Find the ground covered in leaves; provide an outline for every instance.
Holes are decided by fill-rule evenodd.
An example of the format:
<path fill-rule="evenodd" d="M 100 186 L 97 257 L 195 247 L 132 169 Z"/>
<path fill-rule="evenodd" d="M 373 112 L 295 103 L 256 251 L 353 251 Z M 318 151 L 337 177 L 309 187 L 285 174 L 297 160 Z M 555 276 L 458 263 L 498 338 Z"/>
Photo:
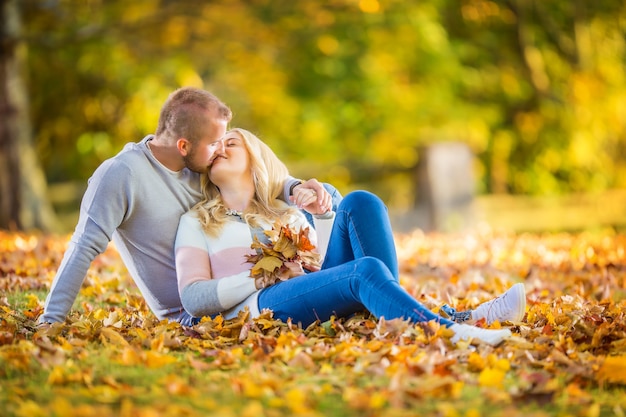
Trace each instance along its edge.
<path fill-rule="evenodd" d="M 435 325 L 424 328 L 397 321 L 376 321 L 365 313 L 346 320 L 333 320 L 303 329 L 294 324 L 276 321 L 268 314 L 249 323 L 244 315 L 232 321 L 206 320 L 191 329 L 158 320 L 149 312 L 112 246 L 94 262 L 67 322 L 38 331 L 36 321 L 69 237 L 0 232 L 0 415 L 27 417 L 50 416 L 246 416 L 395 416 L 418 415 L 453 416 L 623 416 L 626 412 L 626 237 L 612 232 L 587 234 L 513 235 L 484 230 L 462 235 L 412 234 L 396 235 L 403 287 L 436 312 L 445 302 L 459 309 L 470 308 L 521 281 L 526 285 L 528 305 L 523 322 L 494 324 L 511 327 L 515 337 L 495 348 L 483 345 L 451 344 L 447 332 Z"/>

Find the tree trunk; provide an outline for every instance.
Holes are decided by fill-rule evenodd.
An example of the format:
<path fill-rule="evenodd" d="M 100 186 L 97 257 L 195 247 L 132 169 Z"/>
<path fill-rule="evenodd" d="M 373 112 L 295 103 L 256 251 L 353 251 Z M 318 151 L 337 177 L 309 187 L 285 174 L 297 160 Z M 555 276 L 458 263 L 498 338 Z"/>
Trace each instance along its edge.
<path fill-rule="evenodd" d="M 37 229 L 45 231 L 57 231 L 57 223 L 55 214 L 47 198 L 47 186 L 44 173 L 36 156 L 32 143 L 32 133 L 28 111 L 28 95 L 23 79 L 23 66 L 27 49 L 20 35 L 21 27 L 18 0 L 0 0 L 0 228 L 15 230 L 24 230 Z"/>

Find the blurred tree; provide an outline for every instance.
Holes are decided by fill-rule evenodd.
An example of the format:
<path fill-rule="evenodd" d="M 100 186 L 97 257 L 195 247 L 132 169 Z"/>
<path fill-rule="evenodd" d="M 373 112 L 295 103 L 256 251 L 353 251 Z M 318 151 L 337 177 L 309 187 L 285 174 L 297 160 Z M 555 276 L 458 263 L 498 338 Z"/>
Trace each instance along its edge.
<path fill-rule="evenodd" d="M 497 1 L 481 0 L 464 0 L 460 8 L 451 1 L 446 9 L 446 28 L 458 46 L 456 54 L 466 68 L 463 86 L 458 92 L 463 101 L 473 101 L 479 108 L 495 110 L 482 145 L 476 148 L 484 167 L 484 191 L 536 194 L 549 194 L 623 187 L 624 145 L 626 141 L 626 115 L 622 109 L 626 85 L 623 74 L 626 47 L 623 20 L 626 15 L 626 6 L 621 0 L 609 0 L 605 2 L 520 0 Z"/>
<path fill-rule="evenodd" d="M 231 105 L 235 113 L 233 124 L 252 129 L 272 145 L 299 177 L 316 176 L 343 188 L 364 187 L 379 193 L 391 206 L 407 207 L 413 200 L 412 172 L 420 159 L 419 146 L 450 140 L 466 142 L 479 157 L 477 171 L 481 192 L 541 194 L 626 187 L 626 75 L 625 5 L 618 0 L 600 2 L 521 0 L 434 0 L 415 2 L 400 0 L 334 0 L 326 2 L 265 0 L 142 0 L 134 3 L 117 0 L 24 0 L 19 3 L 25 17 L 25 39 L 29 45 L 28 80 L 37 153 L 51 182 L 86 179 L 101 161 L 118 151 L 125 142 L 135 141 L 154 130 L 160 106 L 169 92 L 182 85 L 194 85 L 211 90 Z"/>
<path fill-rule="evenodd" d="M 0 228 L 9 229 L 37 229 L 51 231 L 56 229 L 56 218 L 46 196 L 47 186 L 40 163 L 34 152 L 29 114 L 28 93 L 22 78 L 26 51 L 21 35 L 21 21 L 18 0 L 0 0 L 0 179 Z"/>

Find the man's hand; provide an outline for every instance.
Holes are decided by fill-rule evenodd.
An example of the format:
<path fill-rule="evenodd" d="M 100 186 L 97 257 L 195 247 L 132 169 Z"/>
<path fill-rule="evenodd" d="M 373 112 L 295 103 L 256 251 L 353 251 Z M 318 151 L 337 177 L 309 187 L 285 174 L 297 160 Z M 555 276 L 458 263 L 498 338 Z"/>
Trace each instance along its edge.
<path fill-rule="evenodd" d="M 290 198 L 291 202 L 299 208 L 303 209 L 314 215 L 320 215 L 326 213 L 332 209 L 332 198 L 320 182 L 315 179 L 310 179 L 294 187 L 293 194 Z"/>

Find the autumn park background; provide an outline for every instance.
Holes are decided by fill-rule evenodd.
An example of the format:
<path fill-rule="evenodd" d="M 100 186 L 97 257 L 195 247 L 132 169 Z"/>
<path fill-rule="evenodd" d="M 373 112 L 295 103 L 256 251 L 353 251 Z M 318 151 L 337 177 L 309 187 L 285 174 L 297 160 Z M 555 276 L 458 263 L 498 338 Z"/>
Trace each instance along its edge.
<path fill-rule="evenodd" d="M 626 237 L 626 7 L 621 0 L 451 0 L 210 1 L 0 0 L 0 416 L 130 415 L 309 416 L 499 415 L 622 416 L 626 413 Z M 265 317 L 258 320 L 207 321 L 192 329 L 157 321 L 147 308 L 112 246 L 94 262 L 67 322 L 39 332 L 35 323 L 74 225 L 80 197 L 93 170 L 125 145 L 154 132 L 160 107 L 169 93 L 183 85 L 202 87 L 216 94 L 234 110 L 233 124 L 256 132 L 284 159 L 294 176 L 330 182 L 344 193 L 362 188 L 378 193 L 388 205 L 396 233 L 404 287 L 436 312 L 444 302 L 468 309 L 523 281 L 529 298 L 524 322 L 495 324 L 512 328 L 515 338 L 498 347 L 451 345 L 443 329 L 424 330 L 363 315 L 303 329 Z"/>

